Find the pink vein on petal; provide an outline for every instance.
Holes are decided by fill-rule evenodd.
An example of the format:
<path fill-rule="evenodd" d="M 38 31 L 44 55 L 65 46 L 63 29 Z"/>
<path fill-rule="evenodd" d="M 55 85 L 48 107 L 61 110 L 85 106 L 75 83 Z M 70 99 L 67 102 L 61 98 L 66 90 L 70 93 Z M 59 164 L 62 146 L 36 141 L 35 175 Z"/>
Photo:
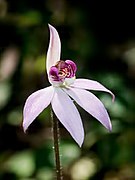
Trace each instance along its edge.
<path fill-rule="evenodd" d="M 113 93 L 101 84 L 98 82 L 93 80 L 85 79 L 80 79 L 82 78 L 78 79 L 80 78 L 76 79 L 73 85 L 71 86 L 74 87 L 84 89 L 90 90 L 94 90 L 107 92 L 111 94 L 112 96 L 112 101 L 114 101 L 115 97 Z"/>
<path fill-rule="evenodd" d="M 54 94 L 54 90 L 52 86 L 45 88 L 37 91 L 30 95 L 27 99 L 24 106 L 23 115 L 23 128 L 25 132 L 29 126 L 42 111 L 49 105 L 52 99 Z"/>
<path fill-rule="evenodd" d="M 55 65 L 56 62 L 60 60 L 61 48 L 61 43 L 58 32 L 57 31 L 54 27 L 49 24 L 50 36 L 49 46 L 48 48 L 46 62 L 47 73 L 49 76 L 49 71 L 51 67 Z"/>
<path fill-rule="evenodd" d="M 84 138 L 84 131 L 82 121 L 79 113 L 73 102 L 70 98 L 63 90 L 59 88 L 55 88 L 55 93 L 53 99 L 51 103 L 52 103 L 52 107 L 54 112 L 59 120 L 69 132 L 73 138 L 79 145 L 80 146 L 82 145 Z"/>
<path fill-rule="evenodd" d="M 108 114 L 103 104 L 95 95 L 88 91 L 83 89 L 71 88 L 67 89 L 64 89 L 65 92 L 70 96 L 83 108 L 94 117 L 101 123 L 110 131 L 112 130 L 112 127 L 110 119 Z"/>

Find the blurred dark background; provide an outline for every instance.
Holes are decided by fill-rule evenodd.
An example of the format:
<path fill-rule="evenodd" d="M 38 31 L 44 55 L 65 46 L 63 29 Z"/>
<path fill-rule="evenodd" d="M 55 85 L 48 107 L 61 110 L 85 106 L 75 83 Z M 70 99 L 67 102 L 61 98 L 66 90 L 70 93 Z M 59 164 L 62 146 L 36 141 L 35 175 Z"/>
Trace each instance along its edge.
<path fill-rule="evenodd" d="M 58 30 L 62 44 L 62 60 L 70 59 L 76 62 L 78 68 L 77 77 L 82 77 L 99 81 L 112 91 L 116 97 L 115 103 L 111 103 L 111 98 L 108 94 L 99 92 L 94 92 L 101 100 L 105 105 L 110 115 L 113 126 L 113 130 L 110 134 L 102 125 L 80 108 L 78 107 L 82 117 L 86 135 L 83 146 L 81 150 L 61 124 L 60 126 L 61 136 L 60 146 L 61 158 L 63 169 L 64 180 L 135 180 L 135 88 L 135 29 L 134 22 L 135 16 L 134 5 L 127 1 L 119 1 L 115 3 L 115 1 L 104 2 L 96 1 L 46 0 L 24 0 L 16 1 L 0 0 L 0 180 L 51 180 L 55 179 L 54 168 L 54 161 L 51 124 L 50 115 L 50 106 L 33 122 L 26 134 L 23 133 L 22 126 L 22 114 L 23 106 L 27 97 L 33 92 L 49 85 L 45 70 L 45 62 L 49 39 L 48 22 Z"/>

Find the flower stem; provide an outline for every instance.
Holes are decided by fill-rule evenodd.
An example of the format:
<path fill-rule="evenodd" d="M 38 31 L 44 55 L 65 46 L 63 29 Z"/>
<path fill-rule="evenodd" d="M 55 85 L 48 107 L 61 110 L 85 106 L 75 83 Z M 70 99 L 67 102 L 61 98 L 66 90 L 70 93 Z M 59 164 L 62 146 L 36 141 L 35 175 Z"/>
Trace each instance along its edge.
<path fill-rule="evenodd" d="M 52 110 L 51 111 L 52 126 L 53 128 L 53 137 L 54 149 L 53 147 L 54 151 L 55 157 L 56 170 L 56 174 L 57 180 L 61 180 L 63 179 L 62 176 L 62 172 L 60 160 L 59 147 L 59 135 L 60 137 L 59 128 L 59 123 L 57 119 Z"/>

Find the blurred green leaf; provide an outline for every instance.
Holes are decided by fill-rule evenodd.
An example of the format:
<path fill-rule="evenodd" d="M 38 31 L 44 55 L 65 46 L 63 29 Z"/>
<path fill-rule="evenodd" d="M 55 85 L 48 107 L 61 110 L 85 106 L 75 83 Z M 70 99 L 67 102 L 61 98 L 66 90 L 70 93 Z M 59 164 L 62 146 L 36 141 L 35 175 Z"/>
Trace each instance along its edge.
<path fill-rule="evenodd" d="M 32 175 L 35 169 L 34 157 L 32 151 L 23 151 L 25 152 L 21 152 L 17 153 L 10 158 L 6 164 L 6 168 L 7 168 L 9 172 L 13 172 L 19 176 L 20 177 L 28 177 Z"/>

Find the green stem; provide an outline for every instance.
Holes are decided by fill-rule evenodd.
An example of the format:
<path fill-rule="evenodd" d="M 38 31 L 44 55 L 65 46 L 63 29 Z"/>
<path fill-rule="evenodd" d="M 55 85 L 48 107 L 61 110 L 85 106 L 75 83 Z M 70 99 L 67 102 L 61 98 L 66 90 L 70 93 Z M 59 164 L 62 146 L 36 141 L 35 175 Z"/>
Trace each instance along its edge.
<path fill-rule="evenodd" d="M 52 110 L 51 111 L 52 124 L 53 130 L 53 135 L 54 149 L 55 158 L 56 168 L 56 174 L 57 180 L 61 180 L 63 179 L 62 176 L 62 172 L 60 160 L 59 147 L 59 135 L 60 137 L 59 130 L 59 123 L 57 119 Z"/>

